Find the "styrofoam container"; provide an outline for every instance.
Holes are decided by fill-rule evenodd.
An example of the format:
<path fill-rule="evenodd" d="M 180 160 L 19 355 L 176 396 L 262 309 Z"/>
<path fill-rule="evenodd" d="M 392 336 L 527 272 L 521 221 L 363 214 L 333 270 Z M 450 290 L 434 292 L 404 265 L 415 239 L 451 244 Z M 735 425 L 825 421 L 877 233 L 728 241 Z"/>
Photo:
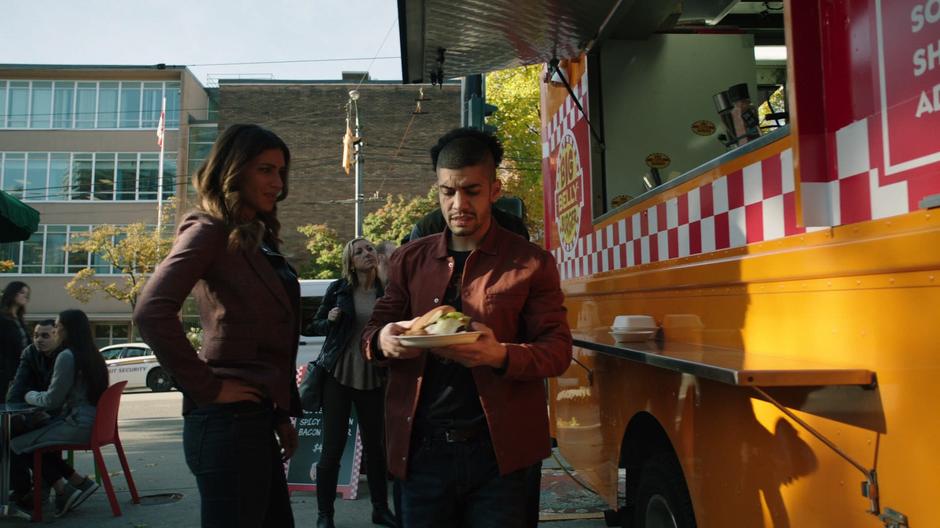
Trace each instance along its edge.
<path fill-rule="evenodd" d="M 646 330 L 658 328 L 655 320 L 652 316 L 644 315 L 619 315 L 614 318 L 613 324 L 611 328 L 616 331 L 623 331 Z"/>

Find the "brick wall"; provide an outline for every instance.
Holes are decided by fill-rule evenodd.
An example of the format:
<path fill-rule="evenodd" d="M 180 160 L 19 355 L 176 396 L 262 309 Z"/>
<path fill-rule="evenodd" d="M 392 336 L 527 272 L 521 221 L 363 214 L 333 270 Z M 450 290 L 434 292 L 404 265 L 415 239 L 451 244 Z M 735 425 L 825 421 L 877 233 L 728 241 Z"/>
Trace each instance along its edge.
<path fill-rule="evenodd" d="M 347 176 L 341 166 L 342 140 L 345 129 L 345 107 L 352 84 L 224 84 L 220 85 L 220 129 L 231 123 L 257 123 L 276 132 L 288 145 L 292 154 L 289 198 L 278 206 L 284 250 L 296 265 L 306 260 L 305 238 L 296 231 L 297 226 L 312 223 L 325 223 L 339 233 L 341 241 L 354 236 L 354 204 L 337 202 L 353 198 L 355 181 L 353 171 Z M 359 88 L 360 133 L 365 141 L 362 190 L 367 199 L 378 193 L 379 199 L 365 202 L 364 216 L 382 205 L 387 194 L 425 195 L 434 181 L 428 150 L 440 135 L 460 124 L 460 85 L 447 85 L 443 89 L 424 86 L 424 95 L 432 100 L 421 102 L 423 114 L 413 115 L 419 86 L 364 83 Z"/>

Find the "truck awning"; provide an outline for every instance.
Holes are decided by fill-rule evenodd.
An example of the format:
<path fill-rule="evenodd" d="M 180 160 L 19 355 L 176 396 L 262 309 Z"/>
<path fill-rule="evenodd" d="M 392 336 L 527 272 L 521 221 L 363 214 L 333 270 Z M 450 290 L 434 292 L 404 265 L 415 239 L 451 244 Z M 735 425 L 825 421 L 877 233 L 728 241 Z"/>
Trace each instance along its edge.
<path fill-rule="evenodd" d="M 535 0 L 398 0 L 400 40 L 404 83 L 430 83 L 433 75 L 443 74 L 442 79 L 450 79 L 517 66 L 549 62 L 552 58 L 573 59 L 597 42 L 610 38 L 627 39 L 644 39 L 654 32 L 671 28 L 677 24 L 715 24 L 737 4 L 737 0 L 592 0 L 550 2 Z"/>
<path fill-rule="evenodd" d="M 632 343 L 617 343 L 605 329 L 591 332 L 573 331 L 575 346 L 612 356 L 727 384 L 739 386 L 770 387 L 819 386 L 843 385 L 870 386 L 875 382 L 875 373 L 867 369 L 828 365 L 821 361 L 814 361 L 776 356 L 771 353 L 739 350 L 701 345 L 671 342 L 647 341 Z"/>
<path fill-rule="evenodd" d="M 39 221 L 39 212 L 4 191 L 0 191 L 0 242 L 11 242 L 25 240 L 38 229 Z"/>

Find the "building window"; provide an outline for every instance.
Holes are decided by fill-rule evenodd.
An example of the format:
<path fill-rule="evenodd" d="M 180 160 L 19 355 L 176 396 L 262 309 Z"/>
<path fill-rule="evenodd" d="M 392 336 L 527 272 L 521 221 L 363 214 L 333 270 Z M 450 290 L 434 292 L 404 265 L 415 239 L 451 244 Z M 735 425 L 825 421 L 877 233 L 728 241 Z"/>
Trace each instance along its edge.
<path fill-rule="evenodd" d="M 32 152 L 26 153 L 0 152 L 0 188 L 18 198 L 29 201 L 56 201 L 79 200 L 114 201 L 157 200 L 157 176 L 159 161 L 159 153 L 64 153 Z M 174 196 L 177 177 L 176 153 L 164 154 L 163 178 L 164 182 L 163 194 L 164 200 Z"/>
<path fill-rule="evenodd" d="M 7 153 L 3 156 L 2 171 L 2 190 L 18 198 L 22 198 L 25 185 L 25 154 L 21 153 Z"/>
<path fill-rule="evenodd" d="M 6 272 L 7 274 L 30 275 L 72 275 L 86 268 L 93 268 L 98 275 L 122 275 L 121 269 L 113 267 L 100 255 L 83 252 L 70 252 L 66 250 L 69 243 L 77 243 L 95 227 L 88 225 L 62 225 L 44 224 L 26 241 L 0 244 L 0 260 L 11 260 L 15 266 Z"/>
<path fill-rule="evenodd" d="M 71 168 L 72 166 L 71 183 L 69 190 L 69 199 L 74 200 L 89 200 L 91 196 L 91 184 L 92 178 L 93 156 L 91 153 L 77 153 L 72 156 Z"/>
<path fill-rule="evenodd" d="M 66 225 L 47 225 L 44 246 L 44 251 L 43 274 L 64 274 L 66 269 L 66 249 L 68 232 Z"/>
<path fill-rule="evenodd" d="M 70 186 L 70 155 L 67 153 L 51 153 L 46 199 L 53 201 L 62 201 L 68 199 Z"/>
<path fill-rule="evenodd" d="M 145 82 L 143 86 L 142 113 L 142 128 L 155 128 L 158 126 L 161 109 L 163 93 L 163 83 L 157 82 Z"/>
<path fill-rule="evenodd" d="M 141 118 L 141 82 L 121 82 L 121 110 L 119 128 L 140 128 Z"/>
<path fill-rule="evenodd" d="M 7 85 L 7 81 L 0 80 L 0 128 L 5 128 L 6 120 L 7 108 L 6 103 Z"/>
<path fill-rule="evenodd" d="M 198 125 L 191 125 L 189 129 L 188 158 L 188 165 L 186 173 L 187 177 L 187 181 L 191 181 L 192 177 L 202 165 L 209 154 L 219 132 L 217 124 L 202 124 Z M 194 203 L 195 195 L 195 188 L 191 185 L 185 184 L 185 192 L 188 203 Z"/>
<path fill-rule="evenodd" d="M 8 99 L 9 103 L 7 113 L 7 127 L 12 128 L 26 128 L 28 124 L 29 108 L 29 81 L 10 81 L 8 84 Z"/>
<path fill-rule="evenodd" d="M 97 104 L 97 115 L 96 128 L 117 128 L 119 96 L 120 83 L 116 82 L 101 82 L 98 87 Z"/>
<path fill-rule="evenodd" d="M 116 344 L 128 343 L 129 327 L 129 322 L 96 322 L 92 324 L 93 328 L 95 343 L 98 348 Z"/>
<path fill-rule="evenodd" d="M 167 118 L 166 127 L 170 129 L 178 128 L 180 120 L 180 82 L 105 81 L 96 82 L 88 81 L 0 80 L 0 128 L 65 129 L 150 129 L 157 128 L 163 97 L 167 98 Z"/>
<path fill-rule="evenodd" d="M 97 92 L 98 90 L 97 83 L 91 82 L 78 82 L 76 90 L 76 104 L 74 126 L 79 129 L 89 129 L 95 127 L 96 117 Z"/>
<path fill-rule="evenodd" d="M 31 200 L 43 199 L 48 189 L 47 181 L 49 157 L 48 153 L 27 153 L 26 178 L 26 184 L 24 192 L 24 199 Z"/>
<path fill-rule="evenodd" d="M 73 128 L 74 124 L 73 104 L 75 93 L 75 82 L 67 82 L 57 81 L 55 84 L 53 110 L 53 128 Z"/>
<path fill-rule="evenodd" d="M 48 81 L 33 81 L 32 86 L 30 120 L 30 128 L 50 128 L 51 124 L 52 108 L 52 82 Z"/>
<path fill-rule="evenodd" d="M 166 114 L 166 128 L 179 128 L 181 110 L 180 104 L 181 94 L 181 82 L 166 82 L 164 85 L 164 93 L 167 99 Z"/>

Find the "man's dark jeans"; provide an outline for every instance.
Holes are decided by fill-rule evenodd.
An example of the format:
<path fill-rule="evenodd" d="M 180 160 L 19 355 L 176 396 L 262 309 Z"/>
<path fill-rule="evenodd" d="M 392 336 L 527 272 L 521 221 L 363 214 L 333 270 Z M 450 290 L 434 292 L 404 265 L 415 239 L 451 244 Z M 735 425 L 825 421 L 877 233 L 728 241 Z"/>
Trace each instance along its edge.
<path fill-rule="evenodd" d="M 458 528 L 523 528 L 526 523 L 526 468 L 500 477 L 492 442 L 486 434 L 467 442 L 448 442 L 443 434 L 417 435 L 412 443 L 407 480 L 401 482 L 402 494 L 402 525 L 411 528 L 436 528 L 444 526 Z"/>
<path fill-rule="evenodd" d="M 194 409 L 184 416 L 183 442 L 186 462 L 196 478 L 201 498 L 202 528 L 257 527 L 294 527 L 285 475 L 275 435 L 273 410 L 269 404 L 245 402 L 230 404 L 212 404 Z"/>

